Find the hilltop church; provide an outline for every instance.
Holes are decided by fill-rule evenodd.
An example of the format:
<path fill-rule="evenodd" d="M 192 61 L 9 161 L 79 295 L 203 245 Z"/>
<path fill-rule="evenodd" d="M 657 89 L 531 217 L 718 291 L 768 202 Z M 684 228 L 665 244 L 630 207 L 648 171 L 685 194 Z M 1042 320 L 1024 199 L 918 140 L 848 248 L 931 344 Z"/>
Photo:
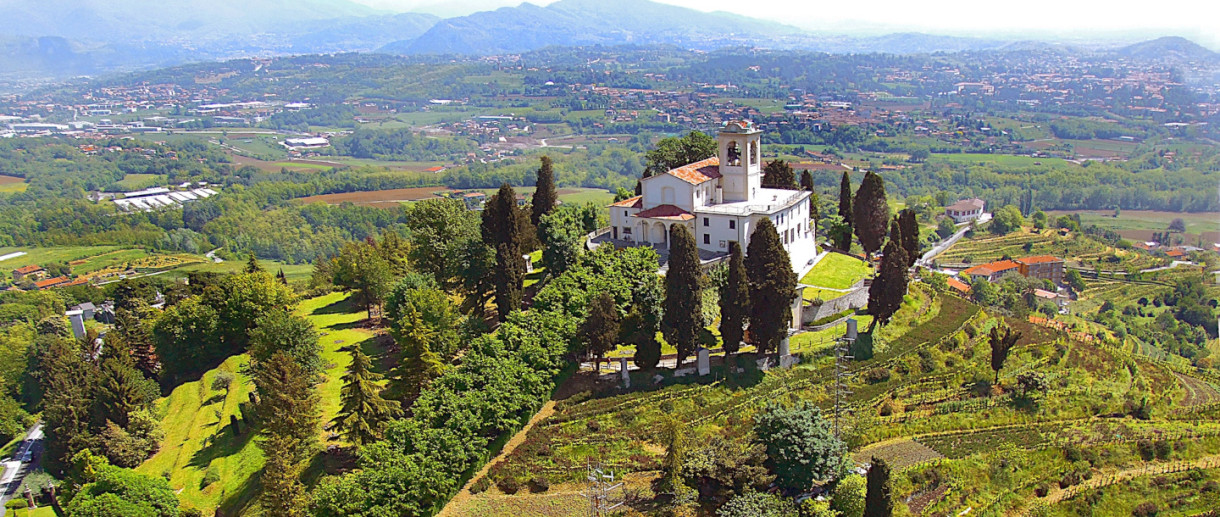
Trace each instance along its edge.
<path fill-rule="evenodd" d="M 808 202 L 810 192 L 762 187 L 761 131 L 748 121 L 734 121 L 726 124 L 717 135 L 718 155 L 642 179 L 642 194 L 610 205 L 611 236 L 615 241 L 668 249 L 669 229 L 675 224 L 685 224 L 690 229 L 703 256 L 726 255 L 731 241 L 740 242 L 743 252 L 747 249 L 751 233 L 762 218 L 772 220 L 791 259 L 794 271 L 801 272 L 809 267 L 817 253 Z"/>

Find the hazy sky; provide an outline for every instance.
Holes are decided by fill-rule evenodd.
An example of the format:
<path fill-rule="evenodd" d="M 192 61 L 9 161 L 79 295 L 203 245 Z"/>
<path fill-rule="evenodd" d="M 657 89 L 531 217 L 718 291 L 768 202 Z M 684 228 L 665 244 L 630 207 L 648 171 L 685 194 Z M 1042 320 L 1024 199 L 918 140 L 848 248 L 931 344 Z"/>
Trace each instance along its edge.
<path fill-rule="evenodd" d="M 841 33 L 872 33 L 914 30 L 933 33 L 990 36 L 1009 38 L 1107 38 L 1175 34 L 1187 37 L 1214 49 L 1220 49 L 1220 0 L 1010 0 L 1006 1 L 966 0 L 750 0 L 658 0 L 662 2 L 705 11 L 719 10 L 779 21 L 809 29 Z M 521 0 L 353 0 L 376 8 L 398 11 L 420 11 L 449 16 L 519 4 Z M 553 0 L 534 0 L 534 4 L 547 5 Z"/>

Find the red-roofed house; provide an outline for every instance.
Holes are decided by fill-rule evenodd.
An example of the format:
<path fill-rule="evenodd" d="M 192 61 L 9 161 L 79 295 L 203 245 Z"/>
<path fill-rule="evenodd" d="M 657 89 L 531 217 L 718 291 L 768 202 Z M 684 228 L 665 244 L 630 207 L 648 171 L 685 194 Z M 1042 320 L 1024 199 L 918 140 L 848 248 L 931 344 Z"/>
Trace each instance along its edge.
<path fill-rule="evenodd" d="M 17 283 L 23 280 L 28 279 L 35 281 L 43 279 L 46 275 L 47 271 L 43 267 L 36 265 L 29 265 L 12 270 L 13 283 Z"/>
<path fill-rule="evenodd" d="M 958 291 L 963 294 L 969 293 L 971 286 L 962 281 L 955 278 L 950 278 L 946 280 L 949 287 Z"/>
<path fill-rule="evenodd" d="M 983 278 L 990 282 L 994 282 L 1006 274 L 1011 273 L 1019 273 L 1020 265 L 1013 261 L 1009 260 L 1003 260 L 972 267 L 965 270 L 962 273 L 971 278 Z"/>
<path fill-rule="evenodd" d="M 65 276 L 55 277 L 34 282 L 35 288 L 40 290 L 59 286 L 68 283 L 70 280 Z"/>
<path fill-rule="evenodd" d="M 945 214 L 957 223 L 961 223 L 979 218 L 983 212 L 984 206 L 984 201 L 977 198 L 962 200 L 945 207 Z"/>
<path fill-rule="evenodd" d="M 644 178 L 641 183 L 642 195 L 617 202 L 608 206 L 612 239 L 639 245 L 651 245 L 667 249 L 673 224 L 685 224 L 695 237 L 697 246 L 702 250 L 714 253 L 727 253 L 730 242 L 738 241 L 743 249 L 747 247 L 750 235 L 761 219 L 766 218 L 772 221 L 791 258 L 794 270 L 799 270 L 811 261 L 817 254 L 808 206 L 809 192 L 762 188 L 761 131 L 748 121 L 731 121 L 717 134 L 717 155 Z"/>
<path fill-rule="evenodd" d="M 1063 281 L 1064 273 L 1064 263 L 1063 259 L 1048 255 L 1043 255 L 1016 259 L 1015 262 L 1019 264 L 1020 273 L 1027 277 L 1049 280 L 1059 285 Z"/>

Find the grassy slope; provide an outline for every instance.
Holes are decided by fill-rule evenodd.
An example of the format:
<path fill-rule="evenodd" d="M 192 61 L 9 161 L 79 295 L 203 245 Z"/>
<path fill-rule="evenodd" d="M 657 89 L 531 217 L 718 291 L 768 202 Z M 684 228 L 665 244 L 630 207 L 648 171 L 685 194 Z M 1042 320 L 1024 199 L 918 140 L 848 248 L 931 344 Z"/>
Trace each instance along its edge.
<path fill-rule="evenodd" d="M 802 278 L 799 283 L 820 287 L 835 289 L 845 289 L 850 287 L 856 282 L 870 275 L 874 271 L 866 262 L 838 253 L 830 253 Z"/>
<path fill-rule="evenodd" d="M 248 431 L 240 436 L 234 436 L 228 424 L 232 414 L 240 417 L 239 404 L 247 400 L 252 387 L 248 377 L 239 372 L 248 359 L 246 355 L 233 356 L 216 369 L 206 373 L 202 380 L 182 384 L 158 404 L 166 437 L 159 452 L 139 467 L 139 471 L 153 475 L 168 475 L 172 487 L 181 490 L 179 497 L 183 504 L 204 510 L 206 515 L 218 507 L 230 515 L 237 511 L 244 515 L 256 513 L 257 478 L 265 458 Z M 346 294 L 336 293 L 302 301 L 298 312 L 308 317 L 321 331 L 322 358 L 327 366 L 323 383 L 319 386 L 323 422 L 333 418 L 338 410 L 338 394 L 342 375 L 348 364 L 347 354 L 340 351 L 343 346 L 370 341 L 371 333 L 355 326 L 366 315 L 346 302 Z M 220 369 L 235 372 L 236 379 L 229 394 L 211 389 L 211 383 Z M 219 480 L 205 487 L 200 484 L 209 468 L 217 474 Z"/>

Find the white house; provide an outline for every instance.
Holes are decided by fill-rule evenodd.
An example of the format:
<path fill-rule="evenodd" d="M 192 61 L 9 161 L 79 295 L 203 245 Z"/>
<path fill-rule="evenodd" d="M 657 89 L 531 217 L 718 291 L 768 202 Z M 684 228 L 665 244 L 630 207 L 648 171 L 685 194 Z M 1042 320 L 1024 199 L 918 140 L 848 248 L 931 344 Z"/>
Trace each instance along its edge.
<path fill-rule="evenodd" d="M 718 152 L 717 156 L 670 170 L 642 180 L 642 194 L 610 205 L 611 236 L 615 241 L 667 248 L 670 228 L 675 224 L 687 224 L 701 250 L 715 254 L 727 253 L 731 241 L 738 241 L 744 251 L 748 246 L 750 235 L 759 221 L 765 217 L 772 220 L 791 258 L 794 270 L 802 271 L 817 254 L 809 210 L 810 192 L 762 188 L 761 132 L 748 121 L 735 121 L 727 123 L 717 136 Z"/>
<path fill-rule="evenodd" d="M 949 206 L 945 207 L 945 214 L 957 223 L 960 223 L 981 218 L 984 207 L 984 201 L 976 198 L 959 201 Z"/>

